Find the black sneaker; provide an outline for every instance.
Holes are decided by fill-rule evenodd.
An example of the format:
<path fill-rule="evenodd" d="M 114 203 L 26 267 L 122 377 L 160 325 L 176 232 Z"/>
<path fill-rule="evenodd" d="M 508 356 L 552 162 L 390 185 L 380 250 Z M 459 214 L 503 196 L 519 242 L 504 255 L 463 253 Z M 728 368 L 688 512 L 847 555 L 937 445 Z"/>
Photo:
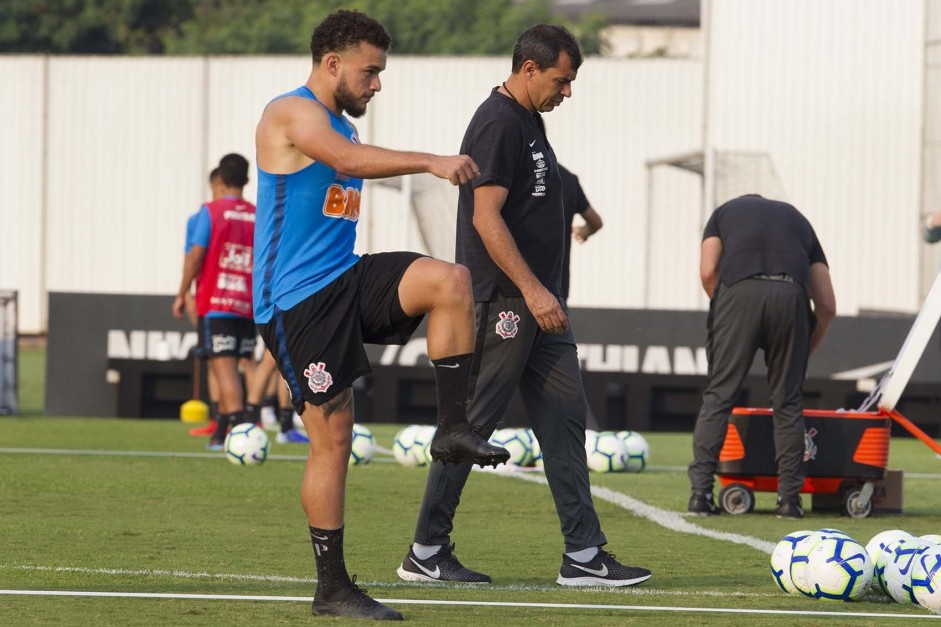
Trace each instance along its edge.
<path fill-rule="evenodd" d="M 804 517 L 804 511 L 802 507 L 802 502 L 800 497 L 783 497 L 779 496 L 777 500 L 777 505 L 776 512 L 777 518 L 784 519 L 800 519 Z"/>
<path fill-rule="evenodd" d="M 557 583 L 566 586 L 632 586 L 648 580 L 651 576 L 651 571 L 639 567 L 625 566 L 616 560 L 615 555 L 599 549 L 599 553 L 591 561 L 584 563 L 576 562 L 567 555 L 563 554 L 563 561 Z"/>
<path fill-rule="evenodd" d="M 461 463 L 468 462 L 484 466 L 490 465 L 495 466 L 508 461 L 510 454 L 505 448 L 492 445 L 477 430 L 464 423 L 446 428 L 440 426 L 437 430 L 430 446 L 430 453 L 432 460 L 444 463 Z"/>
<path fill-rule="evenodd" d="M 721 510 L 714 500 L 712 492 L 707 493 L 694 491 L 691 496 L 688 505 L 688 512 L 703 516 L 717 515 L 721 514 Z"/>
<path fill-rule="evenodd" d="M 418 559 L 411 547 L 397 572 L 401 580 L 417 582 L 434 581 L 472 583 L 491 583 L 492 579 L 488 575 L 471 570 L 462 565 L 453 553 L 455 544 L 442 547 L 435 555 L 424 560 Z"/>
<path fill-rule="evenodd" d="M 403 614 L 375 600 L 366 594 L 366 590 L 360 588 L 355 584 L 356 576 L 354 575 L 349 587 L 345 587 L 331 593 L 328 598 L 321 597 L 321 591 L 318 585 L 313 601 L 312 610 L 313 615 L 325 615 L 378 620 L 403 620 Z"/>

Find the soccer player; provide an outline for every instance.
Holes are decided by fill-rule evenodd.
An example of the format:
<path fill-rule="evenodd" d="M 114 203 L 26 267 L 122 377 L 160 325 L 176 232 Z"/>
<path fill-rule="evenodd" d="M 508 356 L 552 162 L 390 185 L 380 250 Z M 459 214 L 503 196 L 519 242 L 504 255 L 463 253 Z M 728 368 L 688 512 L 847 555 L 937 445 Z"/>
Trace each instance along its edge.
<path fill-rule="evenodd" d="M 541 123 L 541 114 L 552 110 L 572 95 L 572 85 L 583 58 L 576 40 L 564 27 L 540 23 L 524 32 L 515 44 L 510 77 L 499 87 L 494 88 L 475 113 L 466 130 L 461 149 L 480 165 L 481 175 L 459 189 L 456 259 L 470 268 L 477 309 L 477 334 L 473 395 L 468 414 L 471 423 L 490 435 L 518 388 L 543 454 L 545 471 L 560 522 L 565 549 L 556 583 L 568 586 L 590 585 L 627 586 L 644 582 L 652 575 L 648 569 L 624 565 L 601 548 L 607 541 L 592 502 L 585 449 L 586 400 L 575 342 L 560 289 L 565 241 L 568 237 L 563 210 L 563 186 L 555 154 Z M 448 465 L 432 463 L 413 541 L 397 573 L 407 581 L 491 582 L 490 576 L 464 567 L 454 555 L 450 537 L 457 506 L 471 470 L 470 464 Z"/>
<path fill-rule="evenodd" d="M 205 426 L 191 428 L 188 433 L 192 436 L 208 436 L 214 433 L 218 420 L 218 382 L 211 369 L 207 373 L 208 390 L 210 401 L 209 422 Z M 197 330 L 199 318 L 197 311 L 195 294 L 193 290 L 189 290 L 185 295 L 185 308 L 186 316 Z M 209 182 L 211 193 L 211 199 L 215 201 L 223 196 L 223 185 L 219 167 L 215 167 L 210 173 Z M 200 212 L 196 212 L 187 219 L 186 236 L 184 251 L 184 265 L 185 263 L 185 255 L 189 253 L 193 246 L 196 227 Z M 205 357 L 205 352 L 198 341 L 194 353 L 195 359 L 202 361 Z"/>
<path fill-rule="evenodd" d="M 209 450 L 221 450 L 228 428 L 244 421 L 243 389 L 238 367 L 238 358 L 253 356 L 256 335 L 252 315 L 252 265 L 255 218 L 255 206 L 243 199 L 242 190 L 248 179 L 248 161 L 240 155 L 230 154 L 222 158 L 219 167 L 222 184 L 222 197 L 204 205 L 198 214 L 191 250 L 186 254 L 183 275 L 173 309 L 174 316 L 182 319 L 185 308 L 185 296 L 197 277 L 198 342 L 209 361 L 210 372 L 217 378 L 219 386 L 219 415 L 208 445 Z"/>
<path fill-rule="evenodd" d="M 470 157 L 395 151 L 361 143 L 357 130 L 346 114 L 358 118 L 381 87 L 379 75 L 385 68 L 391 39 L 382 25 L 361 12 L 339 10 L 325 18 L 313 31 L 311 45 L 313 67 L 305 84 L 269 102 L 255 131 L 259 177 L 254 296 L 255 319 L 265 343 L 274 354 L 311 441 L 301 492 L 315 555 L 318 582 L 312 609 L 313 613 L 375 619 L 401 619 L 403 615 L 371 598 L 349 578 L 343 556 L 345 482 L 353 435 L 352 381 L 370 371 L 363 343 L 403 344 L 428 313 L 428 354 L 435 367 L 438 398 L 438 428 L 430 450 L 437 460 L 497 465 L 510 457 L 505 449 L 492 446 L 466 423 L 466 404 L 474 337 L 474 324 L 470 277 L 465 267 L 406 252 L 356 256 L 354 247 L 363 179 L 427 172 L 458 185 L 474 180 L 479 171 Z"/>

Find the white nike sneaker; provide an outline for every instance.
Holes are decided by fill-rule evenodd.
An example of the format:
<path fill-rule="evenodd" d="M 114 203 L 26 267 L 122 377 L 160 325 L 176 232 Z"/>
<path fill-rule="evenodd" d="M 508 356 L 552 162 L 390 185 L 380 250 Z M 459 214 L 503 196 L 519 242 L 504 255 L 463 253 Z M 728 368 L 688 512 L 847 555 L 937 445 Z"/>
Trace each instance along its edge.
<path fill-rule="evenodd" d="M 557 583 L 566 586 L 629 586 L 639 584 L 651 578 L 651 571 L 638 567 L 626 566 L 617 561 L 615 555 L 599 549 L 598 554 L 589 562 L 577 562 L 563 553 L 563 561 Z"/>
<path fill-rule="evenodd" d="M 436 581 L 462 583 L 489 583 L 493 580 L 487 575 L 473 571 L 463 566 L 453 554 L 454 544 L 450 544 L 441 547 L 438 553 L 424 560 L 418 559 L 410 546 L 409 550 L 401 566 L 397 569 L 397 573 L 402 580 L 415 582 Z"/>

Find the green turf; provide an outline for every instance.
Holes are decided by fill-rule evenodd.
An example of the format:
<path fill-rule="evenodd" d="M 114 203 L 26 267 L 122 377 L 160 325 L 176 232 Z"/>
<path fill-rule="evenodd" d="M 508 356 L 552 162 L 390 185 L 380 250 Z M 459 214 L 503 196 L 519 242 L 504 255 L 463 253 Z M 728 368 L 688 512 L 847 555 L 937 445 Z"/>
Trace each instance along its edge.
<path fill-rule="evenodd" d="M 273 444 L 271 459 L 259 468 L 238 468 L 219 455 L 204 457 L 76 454 L 80 451 L 203 453 L 203 440 L 186 436 L 188 425 L 173 421 L 41 417 L 42 351 L 21 352 L 24 416 L 0 419 L 0 448 L 68 450 L 71 454 L 0 452 L 0 589 L 311 597 L 314 587 L 312 553 L 298 496 L 305 446 Z M 378 461 L 350 471 L 348 493 L 347 564 L 374 596 L 390 600 L 412 623 L 433 625 L 599 625 L 622 624 L 728 625 L 857 624 L 886 625 L 886 619 L 813 616 L 718 614 L 586 608 L 534 608 L 479 605 L 486 602 L 578 604 L 656 607 L 728 608 L 928 615 L 925 610 L 882 601 L 875 596 L 854 605 L 819 601 L 779 594 L 769 573 L 768 556 L 753 548 L 670 530 L 600 499 L 595 500 L 612 551 L 626 562 L 649 567 L 655 575 L 647 584 L 628 590 L 567 590 L 554 585 L 563 547 L 551 496 L 545 486 L 494 474 L 474 473 L 465 490 L 454 536 L 458 556 L 469 565 L 492 575 L 496 583 L 484 588 L 431 587 L 401 582 L 394 573 L 408 546 L 422 494 L 426 470 Z M 26 596 L 0 595 L 0 624 L 141 625 L 310 624 L 308 601 L 286 601 Z M 748 535 L 771 543 L 795 529 L 837 527 L 864 542 L 881 530 L 900 527 L 917 534 L 941 533 L 941 496 L 936 479 L 906 477 L 904 515 L 855 520 L 811 512 L 805 521 L 780 521 L 773 517 L 773 494 L 759 494 L 755 514 L 686 520 L 700 527 Z M 689 459 L 690 435 L 650 433 L 653 467 L 640 474 L 592 475 L 594 483 L 671 512 L 683 512 L 689 488 L 683 467 Z M 916 440 L 893 440 L 890 466 L 912 473 L 941 473 L 941 460 Z M 390 447 L 397 425 L 370 425 L 382 446 Z M 461 606 L 394 603 L 398 600 L 463 601 Z"/>

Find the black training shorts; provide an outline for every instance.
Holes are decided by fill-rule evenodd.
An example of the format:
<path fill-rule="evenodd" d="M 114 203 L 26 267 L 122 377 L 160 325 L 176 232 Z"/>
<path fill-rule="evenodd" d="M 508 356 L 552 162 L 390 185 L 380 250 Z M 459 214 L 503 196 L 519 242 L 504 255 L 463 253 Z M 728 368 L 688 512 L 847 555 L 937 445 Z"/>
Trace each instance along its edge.
<path fill-rule="evenodd" d="M 355 379 L 371 372 L 364 344 L 405 344 L 424 317 L 408 317 L 402 309 L 398 295 L 398 287 L 402 277 L 410 265 L 423 255 L 409 252 L 392 252 L 362 256 L 353 266 L 331 283 L 287 311 L 276 309 L 269 323 L 258 325 L 259 333 L 277 361 L 279 369 L 290 389 L 295 410 L 302 415 L 305 402 L 320 406 L 350 386 Z"/>
<path fill-rule="evenodd" d="M 198 349 L 196 355 L 202 358 L 233 357 L 239 358 L 246 357 L 253 357 L 257 335 L 253 319 L 238 317 L 199 317 L 197 324 Z"/>

